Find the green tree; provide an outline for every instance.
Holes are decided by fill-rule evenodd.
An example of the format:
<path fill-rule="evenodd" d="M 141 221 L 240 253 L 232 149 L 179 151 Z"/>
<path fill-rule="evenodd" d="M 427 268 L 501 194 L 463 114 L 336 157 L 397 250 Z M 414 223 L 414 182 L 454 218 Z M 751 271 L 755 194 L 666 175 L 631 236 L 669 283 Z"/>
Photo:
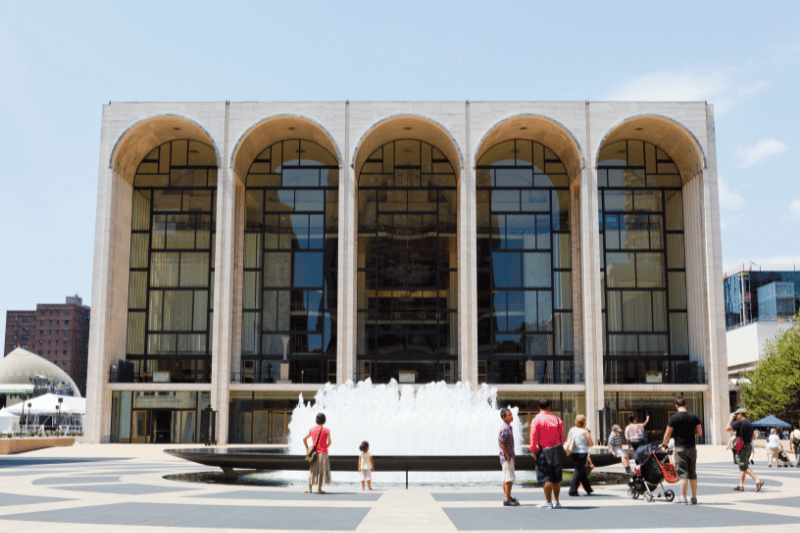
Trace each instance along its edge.
<path fill-rule="evenodd" d="M 751 383 L 743 385 L 743 399 L 750 420 L 757 420 L 769 414 L 796 425 L 800 422 L 800 315 L 798 313 L 789 329 L 778 332 L 775 337 L 766 343 L 763 357 L 758 362 L 754 370 L 746 375 Z"/>

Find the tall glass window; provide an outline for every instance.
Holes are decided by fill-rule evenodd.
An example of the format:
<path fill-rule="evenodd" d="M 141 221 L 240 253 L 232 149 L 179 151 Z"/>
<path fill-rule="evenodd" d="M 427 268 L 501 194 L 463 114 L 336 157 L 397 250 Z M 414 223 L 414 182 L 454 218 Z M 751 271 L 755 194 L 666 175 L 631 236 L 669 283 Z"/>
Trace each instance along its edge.
<path fill-rule="evenodd" d="M 479 160 L 477 168 L 477 247 L 479 380 L 491 383 L 519 383 L 526 381 L 541 383 L 582 383 L 583 377 L 574 370 L 569 182 L 564 165 L 552 151 L 541 144 L 527 140 L 509 140 L 494 146 Z M 526 363 L 533 361 L 533 376 L 526 373 Z"/>
<path fill-rule="evenodd" d="M 336 315 L 339 169 L 337 159 L 321 146 L 309 141 L 293 139 L 277 143 L 260 153 L 252 164 L 246 179 L 246 214 L 244 241 L 244 275 L 242 297 L 242 328 L 241 369 L 234 369 L 234 380 L 238 377 L 244 382 L 274 382 L 280 378 L 280 365 L 285 353 L 290 365 L 290 380 L 296 383 L 323 383 L 336 380 Z"/>
<path fill-rule="evenodd" d="M 150 152 L 139 165 L 134 180 L 132 214 L 126 358 L 134 364 L 135 381 L 205 382 L 210 382 L 211 358 L 211 326 L 213 313 L 215 218 L 217 174 L 216 155 L 210 146 L 192 140 L 176 140 L 164 144 Z"/>
<path fill-rule="evenodd" d="M 389 142 L 371 154 L 359 172 L 358 281 L 358 333 L 357 342 L 358 378 L 384 383 L 393 378 L 401 382 L 455 381 L 457 377 L 457 254 L 456 233 L 458 208 L 455 175 L 452 165 L 440 151 L 426 142 L 408 139 Z"/>
<path fill-rule="evenodd" d="M 627 140 L 610 144 L 602 149 L 598 169 L 600 221 L 601 277 L 603 281 L 604 371 L 606 383 L 676 382 L 681 363 L 689 361 L 684 248 L 684 236 L 681 179 L 676 166 L 667 153 L 654 145 L 641 141 Z"/>

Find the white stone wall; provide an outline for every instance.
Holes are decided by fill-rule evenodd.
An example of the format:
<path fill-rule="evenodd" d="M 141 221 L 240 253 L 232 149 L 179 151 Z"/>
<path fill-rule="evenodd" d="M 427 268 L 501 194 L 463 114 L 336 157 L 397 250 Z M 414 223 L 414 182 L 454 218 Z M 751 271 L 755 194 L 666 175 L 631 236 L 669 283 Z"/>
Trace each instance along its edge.
<path fill-rule="evenodd" d="M 727 371 L 722 294 L 720 233 L 713 109 L 705 103 L 641 102 L 135 102 L 104 105 L 101 134 L 87 402 L 87 441 L 102 442 L 110 435 L 111 390 L 123 385 L 108 385 L 109 364 L 124 356 L 132 175 L 144 154 L 167 140 L 189 137 L 212 145 L 218 153 L 219 175 L 217 210 L 212 384 L 196 385 L 193 390 L 211 390 L 211 405 L 220 412 L 218 435 L 223 443 L 227 437 L 227 409 L 230 390 L 285 390 L 285 385 L 246 386 L 230 383 L 230 373 L 238 370 L 241 341 L 241 310 L 244 178 L 253 156 L 276 141 L 300 136 L 327 146 L 340 158 L 338 307 L 337 312 L 337 383 L 352 380 L 356 372 L 357 290 L 357 199 L 356 166 L 370 151 L 391 139 L 414 137 L 430 141 L 451 158 L 459 179 L 458 290 L 458 340 L 460 379 L 477 383 L 477 309 L 475 165 L 483 150 L 505 138 L 528 138 L 545 144 L 563 159 L 571 179 L 571 204 L 574 340 L 577 364 L 585 376 L 585 384 L 568 386 L 585 391 L 587 415 L 594 426 L 603 401 L 602 337 L 596 161 L 601 144 L 621 138 L 637 138 L 657 144 L 672 155 L 683 175 L 691 356 L 706 367 L 706 425 L 714 442 L 722 442 L 727 406 Z M 497 385 L 498 391 L 563 390 L 560 386 Z M 176 386 L 147 384 L 147 390 L 173 390 Z M 659 385 L 659 390 L 686 391 L 686 386 Z M 637 385 L 629 390 L 648 390 L 647 386 Z"/>

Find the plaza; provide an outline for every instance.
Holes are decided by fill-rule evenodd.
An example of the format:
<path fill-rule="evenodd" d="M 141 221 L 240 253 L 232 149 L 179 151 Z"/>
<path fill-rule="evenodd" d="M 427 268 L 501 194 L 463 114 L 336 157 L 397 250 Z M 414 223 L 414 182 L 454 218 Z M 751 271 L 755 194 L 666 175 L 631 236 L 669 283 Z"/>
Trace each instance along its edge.
<path fill-rule="evenodd" d="M 43 450 L 0 459 L 0 530 L 24 533 L 48 531 L 91 533 L 111 531 L 167 533 L 181 531 L 340 531 L 379 532 L 416 530 L 421 533 L 439 531 L 597 531 L 710 532 L 795 531 L 800 523 L 800 477 L 797 469 L 766 469 L 762 448 L 757 452 L 755 471 L 766 483 L 758 494 L 751 480 L 747 480 L 745 493 L 731 490 L 738 481 L 738 471 L 723 446 L 705 446 L 698 448 L 698 506 L 680 505 L 659 500 L 652 503 L 627 498 L 627 485 L 597 485 L 594 496 L 576 498 L 562 497 L 562 510 L 545 510 L 534 507 L 544 499 L 540 487 L 514 487 L 514 494 L 522 504 L 519 508 L 503 508 L 499 464 L 496 485 L 477 488 L 421 488 L 415 487 L 382 489 L 379 470 L 374 475 L 375 492 L 362 492 L 357 483 L 333 485 L 325 495 L 304 494 L 302 485 L 283 487 L 191 483 L 171 480 L 164 477 L 207 469 L 163 454 L 164 445 L 80 445 L 71 448 Z"/>
<path fill-rule="evenodd" d="M 202 441 L 201 416 L 205 409 L 215 410 L 217 443 L 284 444 L 291 412 L 301 392 L 307 400 L 328 383 L 396 381 L 414 386 L 431 381 L 485 383 L 498 390 L 498 402 L 518 407 L 525 424 L 543 395 L 566 421 L 584 412 L 602 440 L 614 424 L 651 415 L 650 432 L 663 432 L 678 394 L 704 422 L 706 442 L 723 443 L 728 410 L 727 376 L 713 105 L 701 102 L 110 102 L 102 110 L 86 425 L 89 442 L 185 443 Z"/>

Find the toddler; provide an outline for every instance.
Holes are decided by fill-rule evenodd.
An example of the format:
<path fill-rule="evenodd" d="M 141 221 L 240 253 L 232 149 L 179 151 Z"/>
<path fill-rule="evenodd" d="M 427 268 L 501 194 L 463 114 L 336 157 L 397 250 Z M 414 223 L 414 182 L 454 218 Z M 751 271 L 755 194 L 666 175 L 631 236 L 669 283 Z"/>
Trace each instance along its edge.
<path fill-rule="evenodd" d="M 363 441 L 359 448 L 362 453 L 360 454 L 359 459 L 358 469 L 360 473 L 362 489 L 363 491 L 366 483 L 368 490 L 372 490 L 371 485 L 371 473 L 374 468 L 373 458 L 369 452 L 369 442 Z"/>

